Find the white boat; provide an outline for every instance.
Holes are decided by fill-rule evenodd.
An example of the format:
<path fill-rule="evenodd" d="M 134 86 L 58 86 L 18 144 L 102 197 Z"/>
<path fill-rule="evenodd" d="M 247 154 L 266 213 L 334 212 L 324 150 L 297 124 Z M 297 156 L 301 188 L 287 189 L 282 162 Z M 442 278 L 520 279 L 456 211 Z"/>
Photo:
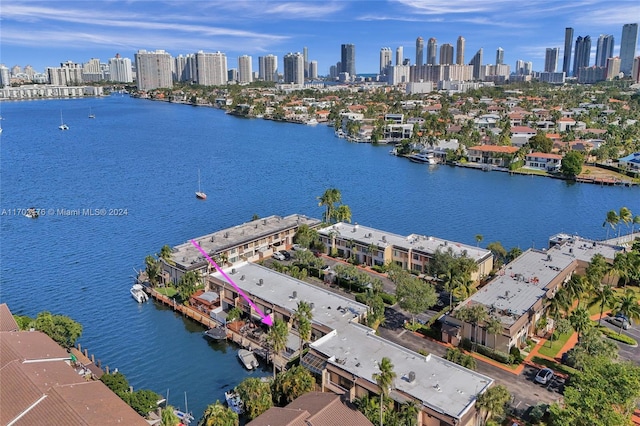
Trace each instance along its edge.
<path fill-rule="evenodd" d="M 203 200 L 205 200 L 207 197 L 206 193 L 202 192 L 200 186 L 200 171 L 198 168 L 198 190 L 196 193 L 196 198 Z"/>
<path fill-rule="evenodd" d="M 92 113 L 91 108 L 91 106 L 89 109 L 89 113 L 88 118 L 93 119 L 95 118 L 95 114 Z"/>
<path fill-rule="evenodd" d="M 252 351 L 244 349 L 240 349 L 238 352 L 238 357 L 247 370 L 252 370 L 256 368 L 260 365 L 259 364 L 255 356 Z"/>
<path fill-rule="evenodd" d="M 58 128 L 61 130 L 68 130 L 69 128 L 69 126 L 65 124 L 63 120 L 62 111 L 60 112 L 61 118 L 61 124 Z"/>
<path fill-rule="evenodd" d="M 416 163 L 431 164 L 436 164 L 436 162 L 433 154 L 431 153 L 416 153 L 418 154 L 413 154 L 408 156 L 409 160 Z"/>
<path fill-rule="evenodd" d="M 25 217 L 34 219 L 39 217 L 39 213 L 37 209 L 33 207 L 29 207 L 31 208 L 28 208 L 25 214 Z"/>
<path fill-rule="evenodd" d="M 311 118 L 304 123 L 307 125 L 309 125 L 314 126 L 318 124 L 318 123 L 317 119 L 313 118 Z"/>
<path fill-rule="evenodd" d="M 225 392 L 225 398 L 228 406 L 231 410 L 237 414 L 242 414 L 244 411 L 244 406 L 243 402 L 238 394 L 232 389 L 232 390 Z"/>
<path fill-rule="evenodd" d="M 141 284 L 135 284 L 131 287 L 130 292 L 132 296 L 138 303 L 142 303 L 147 301 L 148 299 L 148 295 L 144 292 L 143 287 Z"/>

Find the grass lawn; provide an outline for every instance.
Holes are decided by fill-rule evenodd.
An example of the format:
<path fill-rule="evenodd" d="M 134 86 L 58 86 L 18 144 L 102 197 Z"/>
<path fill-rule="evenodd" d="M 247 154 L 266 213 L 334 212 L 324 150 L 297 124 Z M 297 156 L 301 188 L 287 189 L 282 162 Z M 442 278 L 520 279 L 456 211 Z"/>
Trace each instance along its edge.
<path fill-rule="evenodd" d="M 549 341 L 545 342 L 545 344 L 537 351 L 542 355 L 552 358 L 554 358 L 559 355 L 559 352 L 571 335 L 573 333 L 568 333 L 558 336 L 560 337 L 552 342 L 551 346 L 549 346 Z"/>
<path fill-rule="evenodd" d="M 159 287 L 154 289 L 159 293 L 164 295 L 170 298 L 174 297 L 177 293 L 177 289 L 173 287 Z"/>

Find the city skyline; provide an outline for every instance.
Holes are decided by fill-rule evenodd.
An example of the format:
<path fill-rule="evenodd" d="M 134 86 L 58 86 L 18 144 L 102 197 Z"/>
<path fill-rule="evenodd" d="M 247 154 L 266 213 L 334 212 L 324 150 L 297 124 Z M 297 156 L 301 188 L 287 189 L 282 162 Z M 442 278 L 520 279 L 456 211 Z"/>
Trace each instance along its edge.
<path fill-rule="evenodd" d="M 601 34 L 613 34 L 615 43 L 612 54 L 619 55 L 623 24 L 630 24 L 630 16 L 640 16 L 640 6 L 632 1 L 621 1 L 614 10 L 606 1 L 593 0 L 577 5 L 545 0 L 516 10 L 508 9 L 506 0 L 493 0 L 478 4 L 460 1 L 433 1 L 428 3 L 412 0 L 387 1 L 337 2 L 270 2 L 268 8 L 255 8 L 255 2 L 241 1 L 228 5 L 220 3 L 191 3 L 188 14 L 180 3 L 101 1 L 92 3 L 91 13 L 79 2 L 58 2 L 54 7 L 48 2 L 33 2 L 3 5 L 3 23 L 1 31 L 2 62 L 7 67 L 31 65 L 38 73 L 67 61 L 83 63 L 95 57 L 106 63 L 118 53 L 121 57 L 133 59 L 138 50 L 165 50 L 173 56 L 195 53 L 203 49 L 206 53 L 220 51 L 227 55 L 229 68 L 238 68 L 237 60 L 244 55 L 252 56 L 254 71 L 258 69 L 258 57 L 273 54 L 279 58 L 278 70 L 282 71 L 282 59 L 287 53 L 308 51 L 308 61 L 318 61 L 318 74 L 327 75 L 330 67 L 341 61 L 341 45 L 353 44 L 358 53 L 355 68 L 361 74 L 373 74 L 379 71 L 380 48 L 403 49 L 403 57 L 415 64 L 417 37 L 437 39 L 439 45 L 450 44 L 455 46 L 460 35 L 465 39 L 465 64 L 471 61 L 473 53 L 481 49 L 492 53 L 501 46 L 504 50 L 504 63 L 513 66 L 517 60 L 531 61 L 535 70 L 543 71 L 546 48 L 558 48 L 563 56 L 565 27 L 573 27 L 576 35 L 590 35 L 593 41 Z M 590 65 L 595 64 L 596 42 L 589 51 Z"/>

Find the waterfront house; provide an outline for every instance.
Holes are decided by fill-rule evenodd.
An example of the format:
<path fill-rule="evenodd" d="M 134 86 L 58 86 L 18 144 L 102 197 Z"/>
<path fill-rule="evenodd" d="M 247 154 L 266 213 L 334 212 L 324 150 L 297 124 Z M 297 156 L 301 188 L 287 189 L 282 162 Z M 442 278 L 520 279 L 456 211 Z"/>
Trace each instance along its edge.
<path fill-rule="evenodd" d="M 490 251 L 477 247 L 450 241 L 435 237 L 415 234 L 404 236 L 356 224 L 349 224 L 341 222 L 318 230 L 319 237 L 327 249 L 328 253 L 335 252 L 338 256 L 354 259 L 357 264 L 364 264 L 370 266 L 381 266 L 386 264 L 393 263 L 407 270 L 419 273 L 426 273 L 430 262 L 436 252 L 449 252 L 454 256 L 468 256 L 478 264 L 478 271 L 472 275 L 472 279 L 477 280 L 481 277 L 489 274 L 493 267 L 493 257 Z"/>
<path fill-rule="evenodd" d="M 534 335 L 539 321 L 544 315 L 548 300 L 553 298 L 557 290 L 570 279 L 573 273 L 582 274 L 595 254 L 601 254 L 611 264 L 617 252 L 621 252 L 621 248 L 565 234 L 559 234 L 550 239 L 551 247 L 547 250 L 529 249 L 509 264 L 505 265 L 487 285 L 458 305 L 450 315 L 446 317 L 442 337 L 445 342 L 456 343 L 463 338 L 475 340 L 475 331 L 474 326 L 459 319 L 456 315 L 461 308 L 476 305 L 483 305 L 488 314 L 500 320 L 503 327 L 502 332 L 495 335 L 488 334 L 482 323 L 478 326 L 477 343 L 508 354 L 511 347 L 523 347 L 530 336 Z M 552 328 L 552 320 L 546 327 Z"/>
<path fill-rule="evenodd" d="M 536 132 L 537 131 L 527 126 L 514 126 L 510 128 L 511 136 L 511 142 L 513 146 L 521 147 L 527 143 L 531 137 L 535 136 Z"/>
<path fill-rule="evenodd" d="M 482 164 L 486 164 L 499 167 L 508 167 L 515 154 L 517 153 L 518 149 L 517 147 L 509 146 L 483 145 L 468 147 L 468 156 L 469 162 L 472 162 Z"/>
<path fill-rule="evenodd" d="M 640 172 L 640 152 L 636 152 L 622 158 L 618 159 L 619 165 L 622 168 L 626 168 L 630 171 Z"/>
<path fill-rule="evenodd" d="M 549 172 L 555 172 L 559 171 L 561 165 L 562 155 L 547 153 L 537 152 L 533 152 L 525 155 L 525 167 L 535 169 L 541 170 Z"/>
<path fill-rule="evenodd" d="M 293 243 L 293 237 L 301 225 L 306 225 L 312 228 L 320 227 L 321 220 L 295 214 L 283 217 L 275 215 L 252 221 L 195 238 L 197 242 L 213 260 L 221 266 L 225 264 L 231 265 L 244 261 L 258 261 L 269 257 L 276 251 L 290 247 Z M 188 271 L 193 271 L 204 276 L 213 268 L 208 261 L 196 247 L 189 241 L 172 248 L 171 261 L 163 261 L 163 268 L 168 280 L 177 283 L 184 273 Z"/>
<path fill-rule="evenodd" d="M 312 311 L 312 334 L 308 352 L 303 356 L 301 364 L 312 372 L 321 391 L 337 393 L 349 402 L 366 395 L 374 397 L 380 393 L 372 374 L 379 372 L 378 363 L 384 357 L 388 357 L 394 366 L 397 376 L 389 396 L 398 404 L 413 402 L 418 408 L 418 424 L 429 425 L 475 425 L 479 416 L 475 404 L 477 395 L 484 393 L 493 383 L 493 379 L 433 355 L 424 356 L 377 336 L 374 330 L 362 324 L 369 307 L 327 289 L 303 282 L 259 265 L 247 262 L 224 270 L 234 282 L 259 310 L 273 319 L 280 319 L 289 325 L 290 333 L 284 354 L 275 357 L 276 365 L 282 365 L 298 354 L 299 340 L 295 322 L 292 318 L 300 300 L 309 303 Z M 257 323 L 262 317 L 219 272 L 210 273 L 208 282 L 209 290 L 220 294 L 223 308 L 238 307 Z M 240 342 L 246 344 L 248 340 Z"/>

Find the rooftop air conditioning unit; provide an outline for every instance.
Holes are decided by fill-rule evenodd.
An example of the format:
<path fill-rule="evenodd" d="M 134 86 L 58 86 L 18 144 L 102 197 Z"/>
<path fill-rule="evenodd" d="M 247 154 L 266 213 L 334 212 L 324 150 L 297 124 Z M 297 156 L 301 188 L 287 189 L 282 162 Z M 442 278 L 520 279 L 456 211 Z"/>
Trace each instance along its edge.
<path fill-rule="evenodd" d="M 416 376 L 414 371 L 410 371 L 408 375 L 408 379 L 409 383 L 413 383 L 415 380 Z"/>
<path fill-rule="evenodd" d="M 292 296 L 293 299 L 296 299 L 297 297 L 297 291 L 293 291 Z"/>
<path fill-rule="evenodd" d="M 260 278 L 257 284 L 258 286 L 262 286 L 264 283 L 263 279 L 261 278 Z"/>
<path fill-rule="evenodd" d="M 245 275 L 242 275 L 240 278 L 241 281 L 244 281 L 245 279 Z"/>
<path fill-rule="evenodd" d="M 234 268 L 232 268 L 231 273 L 231 274 L 235 274 L 236 273 L 236 269 Z"/>

